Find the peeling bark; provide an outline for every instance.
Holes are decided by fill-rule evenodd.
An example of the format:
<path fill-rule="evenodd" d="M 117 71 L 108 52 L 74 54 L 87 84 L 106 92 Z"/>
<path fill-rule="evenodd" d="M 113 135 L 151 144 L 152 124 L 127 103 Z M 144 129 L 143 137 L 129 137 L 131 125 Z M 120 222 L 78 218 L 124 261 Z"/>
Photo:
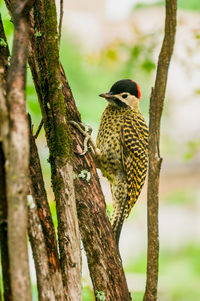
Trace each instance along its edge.
<path fill-rule="evenodd" d="M 169 65 L 173 50 L 175 38 L 176 26 L 176 18 L 177 0 L 166 0 L 166 8 L 165 31 L 164 39 L 159 57 L 156 77 L 155 86 L 152 90 L 150 101 L 150 111 L 149 134 L 149 161 L 148 184 L 148 251 L 147 274 L 147 278 L 146 289 L 143 301 L 153 301 L 157 300 L 158 265 L 159 255 L 158 221 L 159 190 L 159 185 L 160 171 L 162 160 L 159 149 L 160 131 L 160 124 L 163 108 Z"/>

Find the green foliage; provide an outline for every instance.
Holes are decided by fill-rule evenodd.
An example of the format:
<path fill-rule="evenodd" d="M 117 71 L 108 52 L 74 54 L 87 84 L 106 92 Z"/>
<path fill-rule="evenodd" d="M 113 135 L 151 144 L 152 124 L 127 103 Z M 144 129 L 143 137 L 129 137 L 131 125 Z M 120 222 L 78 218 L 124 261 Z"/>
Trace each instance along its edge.
<path fill-rule="evenodd" d="M 106 206 L 106 213 L 109 219 L 110 222 L 111 220 L 112 213 L 111 213 L 113 210 L 113 205 L 111 209 L 109 208 L 112 206 L 108 206 L 108 203 Z"/>
<path fill-rule="evenodd" d="M 91 288 L 87 286 L 84 286 L 82 289 L 82 295 L 83 301 L 95 301 L 94 293 L 93 292 Z"/>
<path fill-rule="evenodd" d="M 163 299 L 167 298 L 171 301 L 179 301 L 198 300 L 200 295 L 199 292 L 200 263 L 200 244 L 190 244 L 180 247 L 175 250 L 161 249 L 160 253 L 159 264 L 159 294 L 161 294 L 160 298 Z M 133 259 L 125 268 L 125 273 L 141 274 L 145 275 L 146 271 L 146 252 Z M 132 292 L 133 300 L 138 301 L 142 300 L 143 292 L 136 292 Z"/>
<path fill-rule="evenodd" d="M 179 0 L 178 3 L 178 8 L 181 8 L 189 10 L 200 11 L 200 1 L 198 0 L 189 0 L 191 1 L 185 0 Z"/>
<path fill-rule="evenodd" d="M 194 189 L 183 188 L 180 190 L 176 190 L 171 192 L 165 196 L 165 201 L 169 202 L 168 203 L 173 205 L 174 204 L 190 204 L 195 202 L 196 200 L 196 191 L 195 193 Z"/>
<path fill-rule="evenodd" d="M 155 38 L 154 40 L 155 35 L 149 36 L 151 35 L 138 35 L 137 42 L 129 43 L 119 40 L 109 45 L 101 51 L 100 55 L 96 59 L 96 64 L 103 65 L 107 72 L 114 71 L 122 77 L 132 77 L 134 72 L 135 76 L 139 72 L 143 74 L 146 73 L 148 74 L 155 69 L 155 64 L 153 60 L 153 53 L 155 49 Z"/>
<path fill-rule="evenodd" d="M 133 292 L 131 293 L 132 301 L 139 301 L 143 300 L 144 292 Z"/>
<path fill-rule="evenodd" d="M 200 260 L 199 255 L 200 249 L 200 245 L 192 245 L 192 244 L 180 248 L 175 251 L 167 251 L 161 252 L 160 261 L 160 277 L 162 278 L 163 275 L 165 275 L 165 282 L 163 283 L 166 292 L 168 291 L 171 297 L 171 301 L 177 301 L 198 300 L 200 295 L 199 292 L 199 282 L 198 280 L 200 276 Z"/>
<path fill-rule="evenodd" d="M 32 281 L 31 285 L 32 291 L 32 300 L 34 301 L 38 301 L 38 294 L 36 282 L 34 285 Z"/>
<path fill-rule="evenodd" d="M 189 10 L 200 11 L 200 4 L 199 0 L 189 0 L 191 1 L 185 0 L 178 0 L 177 3 L 179 9 L 184 9 Z M 147 3 L 142 1 L 138 3 L 134 6 L 134 8 L 139 9 L 144 7 L 159 6 L 164 6 L 165 2 L 166 1 L 161 0 L 157 0 L 159 1 Z"/>
<path fill-rule="evenodd" d="M 6 41 L 2 38 L 0 38 L 0 47 L 6 47 L 7 45 Z"/>
<path fill-rule="evenodd" d="M 97 121 L 98 122 L 106 104 L 104 100 L 98 96 L 100 93 L 107 92 L 101 89 L 109 89 L 109 81 L 112 85 L 111 75 L 106 73 L 104 69 L 100 67 L 91 65 L 86 56 L 83 56 L 81 47 L 70 39 L 69 37 L 65 37 L 63 42 L 61 44 L 61 61 L 63 65 L 65 72 L 73 93 L 76 103 L 81 114 L 83 121 L 96 126 Z"/>
<path fill-rule="evenodd" d="M 146 272 L 146 254 L 141 254 L 137 259 L 136 257 L 133 261 L 132 259 L 126 267 L 125 265 L 125 272 L 128 273 L 141 273 L 141 274 Z"/>
<path fill-rule="evenodd" d="M 14 28 L 13 24 L 11 20 L 11 18 L 8 12 L 4 1 L 0 1 L 0 9 L 1 17 L 3 22 L 5 33 L 8 43 L 10 50 L 12 49 L 13 34 Z"/>
<path fill-rule="evenodd" d="M 39 124 L 42 118 L 41 113 L 40 106 L 38 101 L 37 96 L 31 74 L 30 68 L 28 68 L 27 71 L 27 76 L 26 93 L 26 97 L 28 108 L 28 110 L 31 115 L 33 124 L 37 125 L 38 124 Z"/>
<path fill-rule="evenodd" d="M 198 152 L 200 148 L 200 141 L 199 137 L 196 141 L 192 141 L 188 142 L 187 147 L 187 151 L 184 156 L 185 160 L 189 160 L 195 157 L 195 156 Z"/>
<path fill-rule="evenodd" d="M 54 226 L 57 231 L 58 221 L 57 220 L 56 206 L 56 202 L 55 201 L 51 201 L 50 204 L 50 209 L 53 221 Z M 56 234 L 57 232 L 56 230 Z"/>

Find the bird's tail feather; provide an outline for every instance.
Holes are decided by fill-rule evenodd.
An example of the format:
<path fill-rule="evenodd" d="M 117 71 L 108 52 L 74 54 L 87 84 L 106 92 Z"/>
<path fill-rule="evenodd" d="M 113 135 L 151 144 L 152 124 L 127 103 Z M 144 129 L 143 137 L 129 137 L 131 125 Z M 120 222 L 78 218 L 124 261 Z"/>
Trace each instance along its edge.
<path fill-rule="evenodd" d="M 124 221 L 127 215 L 126 213 L 128 208 L 128 203 L 126 198 L 125 200 L 122 207 L 121 205 L 120 208 L 117 205 L 114 209 L 113 216 L 112 214 L 111 221 L 112 228 L 114 235 L 117 246 L 119 245 L 119 240 L 122 227 Z"/>

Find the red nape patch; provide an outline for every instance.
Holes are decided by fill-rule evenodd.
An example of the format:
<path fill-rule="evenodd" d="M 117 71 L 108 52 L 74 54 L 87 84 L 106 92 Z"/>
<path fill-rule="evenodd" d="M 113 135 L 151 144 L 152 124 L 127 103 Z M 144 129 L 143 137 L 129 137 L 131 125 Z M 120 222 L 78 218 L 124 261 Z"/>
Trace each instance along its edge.
<path fill-rule="evenodd" d="M 141 92 L 139 84 L 137 83 L 133 80 L 132 80 L 136 85 L 138 94 L 138 98 L 141 99 Z"/>

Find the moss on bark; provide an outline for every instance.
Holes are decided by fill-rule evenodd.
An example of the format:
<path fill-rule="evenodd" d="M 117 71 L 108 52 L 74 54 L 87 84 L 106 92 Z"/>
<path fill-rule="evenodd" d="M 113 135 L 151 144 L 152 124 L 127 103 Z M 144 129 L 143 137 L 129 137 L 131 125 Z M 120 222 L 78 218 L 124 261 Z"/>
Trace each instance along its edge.
<path fill-rule="evenodd" d="M 62 166 L 66 163 L 66 161 L 70 162 L 72 158 L 71 135 L 68 126 L 66 108 L 62 91 L 61 76 L 59 66 L 59 52 L 58 43 L 57 20 L 56 9 L 54 1 L 45 0 L 43 1 L 44 9 L 42 9 L 42 4 L 40 0 L 35 2 L 35 30 L 39 31 L 41 35 L 36 37 L 38 50 L 38 53 L 43 56 L 38 57 L 40 73 L 40 81 L 43 99 L 43 116 L 48 146 L 50 150 L 50 162 L 53 160 L 57 160 L 59 165 Z M 41 49 L 41 45 L 45 45 L 45 49 Z M 39 19 L 44 21 L 36 23 Z"/>

